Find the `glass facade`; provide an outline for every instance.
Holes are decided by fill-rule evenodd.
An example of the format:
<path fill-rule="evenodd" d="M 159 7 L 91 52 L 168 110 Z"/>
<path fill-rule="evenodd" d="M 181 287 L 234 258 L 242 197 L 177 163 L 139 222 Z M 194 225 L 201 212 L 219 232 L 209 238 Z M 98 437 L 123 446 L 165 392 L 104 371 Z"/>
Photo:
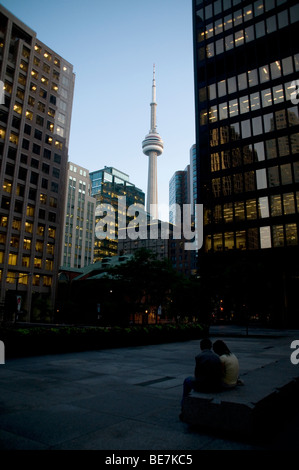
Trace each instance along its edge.
<path fill-rule="evenodd" d="M 276 0 L 259 0 L 255 1 L 225 0 L 207 1 L 193 0 L 196 125 L 198 184 L 198 201 L 204 204 L 204 252 L 209 253 L 274 251 L 278 248 L 298 247 L 299 173 L 299 116 L 297 92 L 299 84 L 299 46 L 296 38 L 299 21 L 299 5 L 296 1 Z"/>
<path fill-rule="evenodd" d="M 103 169 L 89 173 L 92 185 L 91 192 L 96 201 L 96 206 L 103 204 L 111 206 L 111 217 L 107 231 L 108 233 L 106 239 L 99 239 L 95 236 L 94 249 L 94 262 L 101 261 L 104 257 L 116 256 L 118 253 L 118 210 L 119 206 L 118 202 L 119 197 L 126 197 L 126 212 L 128 207 L 134 204 L 139 204 L 144 206 L 145 202 L 145 196 L 144 192 L 129 181 L 128 175 L 112 167 L 106 167 Z M 96 215 L 95 222 L 97 225 L 100 221 L 101 217 Z M 105 221 L 108 225 L 108 221 L 107 213 L 104 213 Z M 128 214 L 122 214 L 125 218 Z"/>

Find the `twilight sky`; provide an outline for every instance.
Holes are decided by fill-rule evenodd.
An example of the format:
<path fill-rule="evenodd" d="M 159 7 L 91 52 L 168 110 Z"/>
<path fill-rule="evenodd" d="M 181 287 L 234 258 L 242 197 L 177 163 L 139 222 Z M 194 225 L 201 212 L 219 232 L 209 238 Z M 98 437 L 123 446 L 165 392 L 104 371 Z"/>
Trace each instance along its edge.
<path fill-rule="evenodd" d="M 190 147 L 195 143 L 193 63 L 192 36 L 192 0 L 50 0 L 1 0 L 2 5 L 37 33 L 38 39 L 43 42 L 73 65 L 76 76 L 69 150 L 69 160 L 92 171 L 111 165 L 128 174 L 132 182 L 146 193 L 147 185 L 148 159 L 142 152 L 142 141 L 150 128 L 150 107 L 153 63 L 156 67 L 157 103 L 157 129 L 164 142 L 164 152 L 158 159 L 158 203 L 168 205 L 169 181 L 175 171 L 184 169 L 189 162 Z"/>

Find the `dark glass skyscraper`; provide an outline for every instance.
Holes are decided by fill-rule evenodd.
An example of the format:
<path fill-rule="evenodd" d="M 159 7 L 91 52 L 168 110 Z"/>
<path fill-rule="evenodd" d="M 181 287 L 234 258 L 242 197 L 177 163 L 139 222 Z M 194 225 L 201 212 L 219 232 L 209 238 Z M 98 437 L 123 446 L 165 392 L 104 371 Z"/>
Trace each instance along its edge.
<path fill-rule="evenodd" d="M 194 55 L 198 200 L 204 207 L 204 244 L 199 253 L 199 270 L 209 292 L 207 309 L 220 300 L 227 314 L 237 317 L 246 311 L 246 315 L 266 317 L 276 325 L 299 325 L 299 314 L 297 295 L 299 284 L 298 218 L 299 202 L 299 120 L 297 91 L 299 87 L 299 45 L 298 41 L 299 3 L 291 0 L 258 0 L 254 1 L 228 0 L 193 0 Z"/>

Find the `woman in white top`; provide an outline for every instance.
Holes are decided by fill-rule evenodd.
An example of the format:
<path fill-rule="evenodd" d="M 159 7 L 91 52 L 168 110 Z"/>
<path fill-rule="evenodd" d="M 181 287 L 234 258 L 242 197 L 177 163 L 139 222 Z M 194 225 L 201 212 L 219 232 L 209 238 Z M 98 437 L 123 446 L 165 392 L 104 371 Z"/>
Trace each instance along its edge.
<path fill-rule="evenodd" d="M 221 340 L 218 340 L 214 343 L 213 348 L 214 352 L 219 355 L 222 367 L 222 384 L 224 388 L 231 388 L 236 386 L 238 382 L 239 374 L 239 362 L 237 358 L 229 349 L 225 343 Z"/>

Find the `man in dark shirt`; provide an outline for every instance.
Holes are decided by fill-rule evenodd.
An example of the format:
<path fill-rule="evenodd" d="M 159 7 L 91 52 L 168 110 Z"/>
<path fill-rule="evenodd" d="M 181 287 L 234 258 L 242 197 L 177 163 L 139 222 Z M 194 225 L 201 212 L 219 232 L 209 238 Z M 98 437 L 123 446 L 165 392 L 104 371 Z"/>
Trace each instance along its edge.
<path fill-rule="evenodd" d="M 219 356 L 214 353 L 212 349 L 212 343 L 210 339 L 206 338 L 201 340 L 200 345 L 201 351 L 195 358 L 195 363 L 196 361 L 194 376 L 192 377 L 188 377 L 184 380 L 183 389 L 183 398 L 189 395 L 192 389 L 203 392 L 212 392 L 219 391 L 221 387 L 221 364 Z"/>

